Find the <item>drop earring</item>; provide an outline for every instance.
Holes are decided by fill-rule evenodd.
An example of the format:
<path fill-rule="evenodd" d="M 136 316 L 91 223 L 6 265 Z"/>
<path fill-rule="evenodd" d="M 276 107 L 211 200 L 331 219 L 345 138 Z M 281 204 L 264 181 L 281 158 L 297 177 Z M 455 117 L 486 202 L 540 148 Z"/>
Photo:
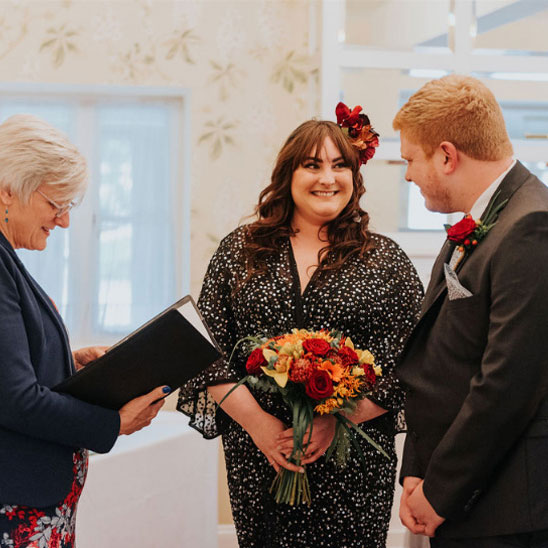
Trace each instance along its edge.
<path fill-rule="evenodd" d="M 361 222 L 361 215 L 359 211 L 360 210 L 356 210 L 356 211 L 352 219 L 354 222 L 359 223 Z"/>
<path fill-rule="evenodd" d="M 5 223 L 8 223 L 8 209 L 6 206 L 5 213 Z"/>

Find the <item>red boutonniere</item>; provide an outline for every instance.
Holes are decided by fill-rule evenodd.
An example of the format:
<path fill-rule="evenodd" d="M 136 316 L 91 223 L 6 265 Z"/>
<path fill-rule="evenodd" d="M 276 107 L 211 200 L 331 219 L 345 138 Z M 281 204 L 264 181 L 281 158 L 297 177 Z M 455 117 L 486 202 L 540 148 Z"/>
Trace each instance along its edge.
<path fill-rule="evenodd" d="M 379 135 L 372 127 L 368 116 L 362 112 L 362 106 L 357 106 L 351 111 L 344 103 L 339 102 L 336 108 L 337 123 L 353 145 L 359 152 L 360 165 L 364 164 L 374 156 L 376 149 L 379 145 Z"/>
<path fill-rule="evenodd" d="M 469 252 L 473 251 L 481 240 L 485 238 L 489 231 L 493 228 L 496 223 L 501 210 L 506 206 L 508 199 L 500 203 L 497 207 L 493 207 L 499 193 L 497 193 L 493 198 L 487 210 L 480 220 L 475 220 L 468 214 L 460 221 L 454 225 L 444 224 L 448 240 L 458 243 L 460 252 Z"/>

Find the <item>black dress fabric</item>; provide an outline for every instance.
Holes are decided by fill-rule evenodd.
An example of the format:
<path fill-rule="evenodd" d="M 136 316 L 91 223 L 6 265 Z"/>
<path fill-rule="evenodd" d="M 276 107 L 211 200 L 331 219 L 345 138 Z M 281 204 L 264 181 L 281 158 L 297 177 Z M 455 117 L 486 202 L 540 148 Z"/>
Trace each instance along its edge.
<path fill-rule="evenodd" d="M 245 244 L 245 227 L 240 227 L 223 240 L 211 261 L 203 285 L 198 305 L 226 356 L 215 363 L 201 375 L 181 388 L 177 409 L 191 417 L 190 424 L 208 438 L 222 434 L 227 468 L 230 499 L 240 547 L 384 548 L 393 499 L 396 462 L 394 436 L 399 426 L 403 394 L 393 374 L 396 359 L 418 316 L 423 290 L 414 268 L 402 250 L 390 238 L 373 234 L 374 248 L 363 258 L 350 258 L 339 270 L 314 274 L 302 295 L 294 257 L 289 240 L 284 241 L 275 257 L 268 260 L 268 272 L 241 284 L 246 277 L 242 251 Z M 319 329 L 336 329 L 351 337 L 356 347 L 370 350 L 384 370 L 372 399 L 390 412 L 360 426 L 390 454 L 390 460 L 380 454 L 362 438 L 359 442 L 368 464 L 366 473 L 355 449 L 351 448 L 347 466 L 341 469 L 323 457 L 307 466 L 312 500 L 312 506 L 276 504 L 268 491 L 276 473 L 247 433 L 221 411 L 215 416 L 216 404 L 205 388 L 209 385 L 237 381 L 245 375 L 246 351 L 237 350 L 229 364 L 228 359 L 236 343 L 245 336 L 261 334 L 270 337 L 285 333 L 294 328 Z M 292 416 L 278 395 L 255 391 L 254 396 L 263 409 L 290 425 Z"/>

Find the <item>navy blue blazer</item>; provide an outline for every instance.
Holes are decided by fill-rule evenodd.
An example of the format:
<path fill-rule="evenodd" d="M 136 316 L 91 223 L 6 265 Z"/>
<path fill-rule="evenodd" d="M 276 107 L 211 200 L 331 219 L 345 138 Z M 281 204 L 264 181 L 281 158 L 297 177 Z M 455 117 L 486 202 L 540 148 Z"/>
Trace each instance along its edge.
<path fill-rule="evenodd" d="M 73 475 L 73 453 L 76 448 L 87 448 L 100 453 L 108 452 L 116 441 L 120 425 L 118 412 L 85 403 L 70 396 L 54 392 L 49 389 L 75 372 L 67 334 L 61 318 L 52 302 L 25 268 L 4 236 L 0 233 L 0 504 L 19 504 L 37 507 L 50 505 L 61 501 L 71 489 Z"/>

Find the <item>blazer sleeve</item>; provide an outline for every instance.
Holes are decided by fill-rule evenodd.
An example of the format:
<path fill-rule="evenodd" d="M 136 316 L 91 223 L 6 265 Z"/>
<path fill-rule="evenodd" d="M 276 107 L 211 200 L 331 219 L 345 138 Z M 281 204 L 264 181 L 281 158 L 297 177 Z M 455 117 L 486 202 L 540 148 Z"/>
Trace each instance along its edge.
<path fill-rule="evenodd" d="M 403 457 L 401 463 L 401 467 L 399 475 L 399 481 L 402 486 L 405 478 L 406 477 L 410 476 L 422 478 L 424 474 L 424 470 L 421 468 L 415 446 L 415 442 L 411 433 L 407 432 L 405 439 L 403 453 Z"/>
<path fill-rule="evenodd" d="M 2 427 L 28 436 L 73 447 L 85 447 L 100 453 L 108 452 L 118 437 L 120 421 L 118 412 L 85 403 L 70 396 L 57 393 L 39 383 L 33 365 L 24 317 L 18 288 L 15 278 L 15 266 L 6 260 L 0 260 L 0 422 Z M 52 363 L 50 367 L 62 367 L 62 365 Z M 39 308 L 32 312 L 40 315 Z"/>
<path fill-rule="evenodd" d="M 458 515 L 475 494 L 485 487 L 496 468 L 523 434 L 548 391 L 548 368 L 546 364 L 548 353 L 548 325 L 546 321 L 548 306 L 548 212 L 533 212 L 520 219 L 513 227 L 504 243 L 494 253 L 490 264 L 491 285 L 489 323 L 486 346 L 483 355 L 480 372 L 471 379 L 468 393 L 459 412 L 434 452 L 425 474 L 424 493 L 439 515 L 448 518 Z"/>

